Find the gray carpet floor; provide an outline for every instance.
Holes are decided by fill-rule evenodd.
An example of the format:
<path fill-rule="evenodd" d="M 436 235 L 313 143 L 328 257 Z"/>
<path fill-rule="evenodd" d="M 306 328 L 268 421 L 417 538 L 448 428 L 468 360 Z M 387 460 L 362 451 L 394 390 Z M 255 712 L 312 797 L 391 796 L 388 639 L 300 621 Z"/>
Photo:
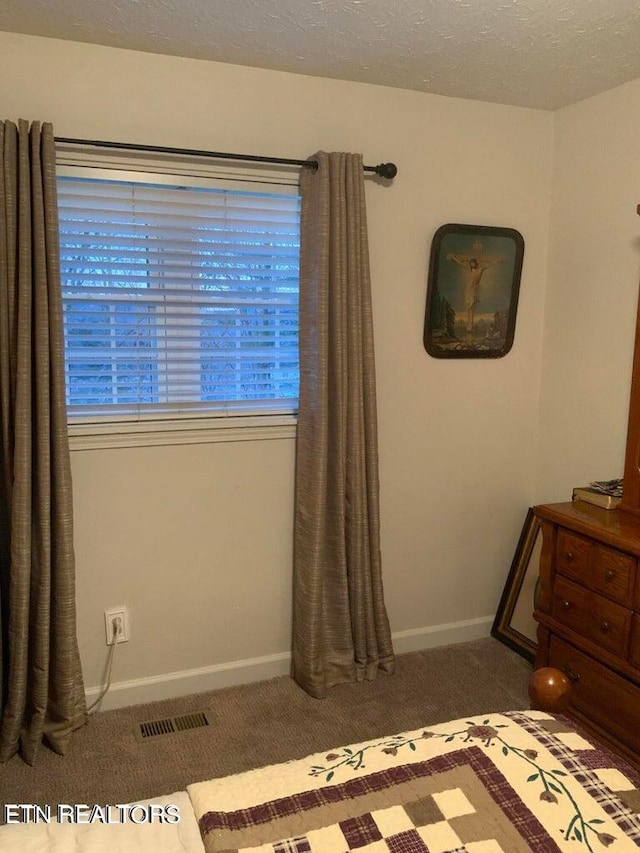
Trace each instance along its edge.
<path fill-rule="evenodd" d="M 132 802 L 185 789 L 187 784 L 295 758 L 344 744 L 387 735 L 474 714 L 528 708 L 527 681 L 532 666 L 492 637 L 476 641 L 397 656 L 396 674 L 370 682 L 337 686 L 324 701 L 310 698 L 288 676 L 181 698 L 98 713 L 74 737 L 70 751 L 64 758 L 43 747 L 33 768 L 26 765 L 18 755 L 0 767 L 0 803 L 34 803 L 39 804 L 78 803 L 99 804 Z M 206 709 L 211 726 L 137 742 L 133 733 L 138 722 L 189 713 Z"/>

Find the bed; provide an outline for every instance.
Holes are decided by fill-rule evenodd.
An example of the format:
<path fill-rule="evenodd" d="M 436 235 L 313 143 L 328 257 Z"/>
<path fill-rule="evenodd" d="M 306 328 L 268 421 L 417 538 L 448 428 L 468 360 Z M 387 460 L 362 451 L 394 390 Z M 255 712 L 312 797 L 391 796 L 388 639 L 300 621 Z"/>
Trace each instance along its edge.
<path fill-rule="evenodd" d="M 640 844 L 640 776 L 630 766 L 577 731 L 566 717 L 535 710 L 472 717 L 335 749 L 288 763 L 191 785 L 188 791 L 207 853 L 268 853 L 341 853 L 352 850 L 373 853 L 510 853 L 565 851 L 636 850 Z"/>
<path fill-rule="evenodd" d="M 628 851 L 640 848 L 640 774 L 622 759 L 588 737 L 564 715 L 535 709 L 470 717 L 332 749 L 308 757 L 223 778 L 193 782 L 185 791 L 147 802 L 179 804 L 181 823 L 153 825 L 29 825 L 0 827 L 0 850 L 7 853 L 48 850 L 54 853 L 81 853 L 147 851 L 157 853 L 322 853 L 526 853 Z"/>

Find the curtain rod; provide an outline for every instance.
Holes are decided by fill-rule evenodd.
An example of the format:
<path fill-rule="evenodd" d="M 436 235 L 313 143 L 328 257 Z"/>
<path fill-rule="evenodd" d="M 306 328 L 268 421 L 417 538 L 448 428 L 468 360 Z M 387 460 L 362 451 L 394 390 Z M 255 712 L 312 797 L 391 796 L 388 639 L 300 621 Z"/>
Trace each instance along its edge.
<path fill-rule="evenodd" d="M 303 160 L 242 154 L 237 154 L 199 150 L 106 141 L 59 137 L 55 137 L 56 142 L 66 144 L 86 145 L 123 150 L 127 150 L 177 155 L 208 157 L 214 159 L 222 159 L 284 165 L 292 165 L 316 169 L 319 161 L 309 160 Z M 364 172 L 373 172 L 380 177 L 390 180 L 397 176 L 397 166 L 393 163 L 383 163 L 376 166 L 363 166 Z"/>

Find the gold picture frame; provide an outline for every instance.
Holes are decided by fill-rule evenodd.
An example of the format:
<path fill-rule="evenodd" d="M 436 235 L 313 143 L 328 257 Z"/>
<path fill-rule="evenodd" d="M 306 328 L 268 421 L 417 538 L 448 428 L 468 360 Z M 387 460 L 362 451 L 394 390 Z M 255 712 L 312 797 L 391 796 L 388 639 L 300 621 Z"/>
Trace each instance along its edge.
<path fill-rule="evenodd" d="M 533 617 L 538 585 L 540 558 L 542 543 L 542 534 L 540 521 L 529 507 L 491 631 L 492 636 L 504 643 L 530 661 L 534 660 L 537 648 L 536 623 Z"/>

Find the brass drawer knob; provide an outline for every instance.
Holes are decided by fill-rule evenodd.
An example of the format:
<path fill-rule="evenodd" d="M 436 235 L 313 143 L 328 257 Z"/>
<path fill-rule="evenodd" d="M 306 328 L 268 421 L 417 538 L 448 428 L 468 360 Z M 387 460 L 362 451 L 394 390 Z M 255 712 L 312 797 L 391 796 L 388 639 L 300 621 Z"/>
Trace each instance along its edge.
<path fill-rule="evenodd" d="M 569 551 L 570 552 L 565 552 L 565 559 L 569 562 L 570 562 L 574 559 L 574 555 L 573 553 Z"/>
<path fill-rule="evenodd" d="M 571 682 L 576 683 L 580 681 L 580 675 L 576 672 L 568 665 L 560 668 Z"/>
<path fill-rule="evenodd" d="M 611 626 L 609 622 L 605 620 L 602 620 L 600 626 L 602 632 L 606 633 L 610 630 Z"/>
<path fill-rule="evenodd" d="M 615 575 L 614 571 L 610 569 L 606 572 L 605 577 L 606 581 L 610 581 L 613 579 Z"/>
<path fill-rule="evenodd" d="M 571 602 L 568 600 L 564 600 L 562 603 L 562 607 L 565 611 L 571 608 Z"/>

